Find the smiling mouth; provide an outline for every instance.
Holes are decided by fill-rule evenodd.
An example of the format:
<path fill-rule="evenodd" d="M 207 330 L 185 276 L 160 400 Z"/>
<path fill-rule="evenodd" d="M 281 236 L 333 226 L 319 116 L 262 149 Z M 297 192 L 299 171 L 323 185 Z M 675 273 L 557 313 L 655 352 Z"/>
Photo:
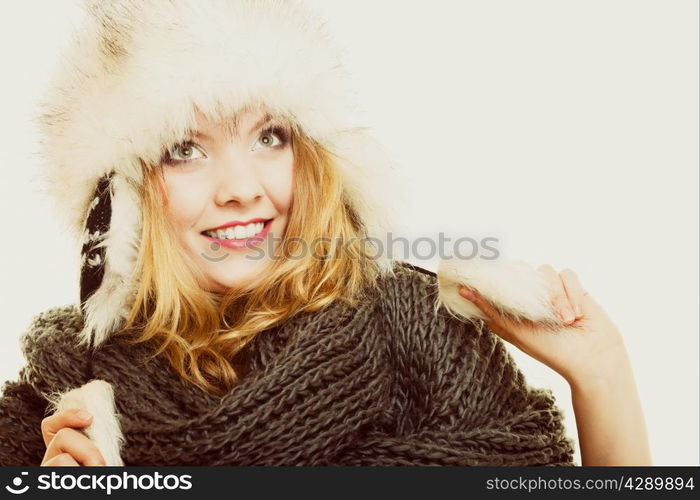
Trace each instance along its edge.
<path fill-rule="evenodd" d="M 273 219 L 268 219 L 267 221 L 251 223 L 244 225 L 239 225 L 231 226 L 225 229 L 203 231 L 200 234 L 208 237 L 226 241 L 243 241 L 255 237 L 264 231 L 269 225 Z"/>

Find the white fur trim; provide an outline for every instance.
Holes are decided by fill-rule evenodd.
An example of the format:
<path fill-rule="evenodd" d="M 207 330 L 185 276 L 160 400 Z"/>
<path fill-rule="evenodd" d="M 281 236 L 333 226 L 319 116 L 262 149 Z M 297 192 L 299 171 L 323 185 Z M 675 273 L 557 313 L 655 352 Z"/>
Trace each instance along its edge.
<path fill-rule="evenodd" d="M 124 466 L 120 454 L 120 450 L 124 440 L 122 434 L 118 416 L 115 409 L 113 388 L 108 382 L 101 380 L 93 380 L 80 387 L 58 395 L 52 404 L 55 412 L 71 409 L 82 409 L 91 413 L 93 417 L 91 424 L 82 430 L 95 444 L 105 460 L 107 466 Z"/>
<path fill-rule="evenodd" d="M 476 290 L 500 311 L 513 317 L 552 326 L 561 324 L 550 301 L 550 293 L 544 277 L 524 261 L 500 259 L 495 260 L 473 259 L 462 259 L 454 257 L 440 260 L 437 271 L 438 283 L 438 296 L 436 308 L 443 306 L 451 313 L 469 320 L 486 320 L 487 318 L 475 305 L 461 296 L 458 290 L 462 284 Z"/>

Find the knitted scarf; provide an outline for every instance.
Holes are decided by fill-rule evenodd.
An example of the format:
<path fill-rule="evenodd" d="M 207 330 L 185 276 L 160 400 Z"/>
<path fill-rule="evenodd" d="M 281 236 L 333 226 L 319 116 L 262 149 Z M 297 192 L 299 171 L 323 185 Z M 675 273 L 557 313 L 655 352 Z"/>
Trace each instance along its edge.
<path fill-rule="evenodd" d="M 501 340 L 484 326 L 461 321 L 435 308 L 436 275 L 403 263 L 355 308 L 338 301 L 317 312 L 298 314 L 286 322 L 260 333 L 240 354 L 246 358 L 248 369 L 236 387 L 223 396 L 213 396 L 183 381 L 164 358 L 145 359 L 154 347 L 147 343 L 129 346 L 115 336 L 91 355 L 74 342 L 83 325 L 79 306 L 54 308 L 38 316 L 22 339 L 27 363 L 16 382 L 6 382 L 0 404 L 0 465 L 39 465 L 45 449 L 40 431 L 48 394 L 79 386 L 96 377 L 111 383 L 125 441 L 121 454 L 126 465 L 174 466 L 191 465 L 573 465 L 573 442 L 565 436 L 562 418 L 551 391 L 529 387 Z"/>

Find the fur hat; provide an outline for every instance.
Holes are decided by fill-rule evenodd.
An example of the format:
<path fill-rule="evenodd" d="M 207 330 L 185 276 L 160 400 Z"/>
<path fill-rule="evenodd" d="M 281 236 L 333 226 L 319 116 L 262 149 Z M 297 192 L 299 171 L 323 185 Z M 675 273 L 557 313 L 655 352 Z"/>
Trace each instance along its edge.
<path fill-rule="evenodd" d="M 288 118 L 306 134 L 339 156 L 346 193 L 366 230 L 366 236 L 382 238 L 393 225 L 392 203 L 383 187 L 396 182 L 395 171 L 379 144 L 361 127 L 351 121 L 355 107 L 339 51 L 326 34 L 323 21 L 298 0 L 83 0 L 86 16 L 58 66 L 48 92 L 42 102 L 39 119 L 46 191 L 55 199 L 68 227 L 82 241 L 81 278 L 81 301 L 86 321 L 84 340 L 104 341 L 128 313 L 136 283 L 132 273 L 139 246 L 141 213 L 138 189 L 142 181 L 142 164 L 158 163 L 164 146 L 184 141 L 187 132 L 195 128 L 196 110 L 220 120 L 250 107 L 263 106 L 271 115 Z M 380 256 L 381 268 L 390 269 L 389 258 Z"/>

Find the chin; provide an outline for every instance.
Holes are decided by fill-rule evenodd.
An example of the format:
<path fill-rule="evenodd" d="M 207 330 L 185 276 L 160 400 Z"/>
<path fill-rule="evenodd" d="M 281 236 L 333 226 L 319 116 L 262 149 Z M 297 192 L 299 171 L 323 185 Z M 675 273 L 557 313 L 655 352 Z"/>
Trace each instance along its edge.
<path fill-rule="evenodd" d="M 253 287 L 255 283 L 255 277 L 259 274 L 256 272 L 251 273 L 247 273 L 241 276 L 234 276 L 220 277 L 217 279 L 212 280 L 213 282 L 211 286 L 215 292 L 223 294 L 231 290 L 239 289 L 243 290 L 248 289 Z"/>

